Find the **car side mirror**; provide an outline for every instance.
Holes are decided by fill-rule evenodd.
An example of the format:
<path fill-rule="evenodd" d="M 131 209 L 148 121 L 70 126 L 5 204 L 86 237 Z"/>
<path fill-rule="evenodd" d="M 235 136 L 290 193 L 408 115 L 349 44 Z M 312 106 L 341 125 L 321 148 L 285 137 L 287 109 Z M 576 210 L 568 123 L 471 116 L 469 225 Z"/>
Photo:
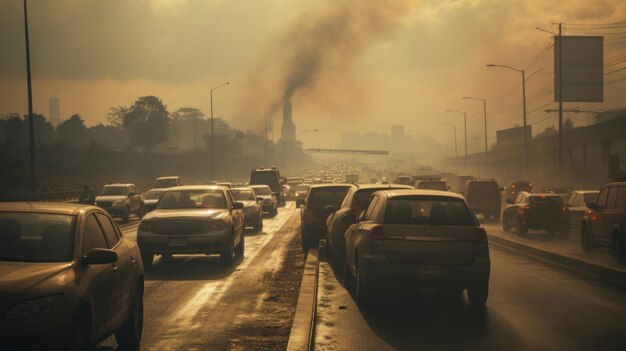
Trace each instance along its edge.
<path fill-rule="evenodd" d="M 262 202 L 263 201 L 263 197 L 259 197 L 261 196 L 257 197 L 256 198 L 257 203 L 258 202 Z"/>
<path fill-rule="evenodd" d="M 324 212 L 329 215 L 332 214 L 336 211 L 335 207 L 331 205 L 328 205 L 324 207 Z"/>
<path fill-rule="evenodd" d="M 244 204 L 240 202 L 235 202 L 233 205 L 233 209 L 236 210 L 240 210 L 244 209 Z"/>
<path fill-rule="evenodd" d="M 110 264 L 114 263 L 118 260 L 118 256 L 116 252 L 109 249 L 95 248 L 88 252 L 86 256 L 83 256 L 82 261 L 83 265 L 104 264 Z"/>
<path fill-rule="evenodd" d="M 508 198 L 504 201 L 508 204 L 513 204 L 513 200 L 510 198 Z"/>
<path fill-rule="evenodd" d="M 357 217 L 354 213 L 348 213 L 343 217 L 342 221 L 344 225 L 349 226 L 355 223 L 356 223 Z"/>

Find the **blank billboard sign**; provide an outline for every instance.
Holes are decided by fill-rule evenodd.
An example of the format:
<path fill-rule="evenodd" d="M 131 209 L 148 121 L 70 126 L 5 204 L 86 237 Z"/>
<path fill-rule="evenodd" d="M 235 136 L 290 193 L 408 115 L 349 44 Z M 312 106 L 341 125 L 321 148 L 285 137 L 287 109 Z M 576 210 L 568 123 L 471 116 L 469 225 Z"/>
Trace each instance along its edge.
<path fill-rule="evenodd" d="M 499 130 L 495 133 L 497 133 L 497 142 L 505 142 L 519 140 L 524 140 L 524 127 L 514 127 L 512 128 Z M 526 128 L 528 139 L 532 139 L 532 126 L 528 125 Z"/>
<path fill-rule="evenodd" d="M 554 63 L 555 101 L 559 102 L 559 92 L 560 88 L 559 79 L 559 52 L 562 52 L 562 83 L 563 87 L 562 98 L 563 102 L 603 102 L 603 37 L 599 36 L 555 36 L 554 55 L 555 61 Z M 559 49 L 562 44 L 562 50 Z"/>

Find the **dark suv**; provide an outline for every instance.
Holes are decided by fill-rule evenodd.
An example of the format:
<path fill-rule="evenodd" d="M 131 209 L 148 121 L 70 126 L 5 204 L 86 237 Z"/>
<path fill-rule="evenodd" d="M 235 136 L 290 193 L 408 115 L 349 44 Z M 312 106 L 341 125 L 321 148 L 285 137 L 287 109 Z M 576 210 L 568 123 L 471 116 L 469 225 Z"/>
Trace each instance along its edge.
<path fill-rule="evenodd" d="M 500 214 L 502 201 L 500 192 L 501 190 L 497 182 L 492 179 L 468 180 L 463 191 L 467 202 L 471 210 L 475 214 L 482 214 L 485 220 L 492 218 L 496 221 L 500 221 Z"/>
<path fill-rule="evenodd" d="M 269 186 L 273 193 L 275 193 L 278 199 L 278 205 L 283 207 L 286 203 L 286 199 L 283 187 L 283 181 L 280 175 L 279 170 L 275 167 L 269 168 L 265 168 L 261 167 L 251 171 L 251 173 L 249 185 L 265 185 Z"/>
<path fill-rule="evenodd" d="M 587 252 L 592 250 L 596 244 L 611 245 L 615 256 L 624 262 L 626 257 L 626 182 L 615 182 L 604 185 L 601 189 L 596 202 L 591 202 L 586 205 L 591 209 L 583 216 L 581 224 L 581 244 L 584 251 Z"/>
<path fill-rule="evenodd" d="M 303 251 L 307 252 L 309 247 L 317 245 L 320 239 L 326 237 L 326 221 L 328 216 L 337 209 L 343 200 L 347 192 L 354 185 L 342 183 L 337 183 L 333 184 L 317 184 L 310 187 L 303 205 L 301 208 L 301 224 L 302 246 Z"/>
<path fill-rule="evenodd" d="M 568 237 L 570 232 L 569 221 L 570 214 L 561 197 L 555 194 L 549 193 L 531 193 L 524 191 L 518 193 L 514 200 L 507 199 L 508 204 L 502 215 L 502 227 L 505 232 L 509 232 L 512 226 L 516 227 L 518 235 L 522 236 L 526 234 L 528 229 L 539 230 L 546 230 L 552 236 L 556 235 L 557 231 L 563 237 Z"/>

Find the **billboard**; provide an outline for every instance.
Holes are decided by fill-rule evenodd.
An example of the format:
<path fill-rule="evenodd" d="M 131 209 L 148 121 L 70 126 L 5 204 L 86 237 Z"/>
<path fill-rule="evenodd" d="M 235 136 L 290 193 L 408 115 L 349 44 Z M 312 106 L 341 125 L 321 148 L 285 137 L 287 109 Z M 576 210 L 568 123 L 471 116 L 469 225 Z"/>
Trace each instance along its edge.
<path fill-rule="evenodd" d="M 555 94 L 554 98 L 558 103 L 560 90 L 559 73 L 559 53 L 562 53 L 562 87 L 563 85 L 562 98 L 562 102 L 603 102 L 603 37 L 599 36 L 555 36 L 554 51 L 554 78 L 555 86 L 554 90 Z"/>
<path fill-rule="evenodd" d="M 516 127 L 512 128 L 499 130 L 496 132 L 497 136 L 497 142 L 499 143 L 503 142 L 518 141 L 523 141 L 524 137 L 524 127 Z M 532 139 L 532 126 L 528 125 L 527 128 L 528 140 Z"/>

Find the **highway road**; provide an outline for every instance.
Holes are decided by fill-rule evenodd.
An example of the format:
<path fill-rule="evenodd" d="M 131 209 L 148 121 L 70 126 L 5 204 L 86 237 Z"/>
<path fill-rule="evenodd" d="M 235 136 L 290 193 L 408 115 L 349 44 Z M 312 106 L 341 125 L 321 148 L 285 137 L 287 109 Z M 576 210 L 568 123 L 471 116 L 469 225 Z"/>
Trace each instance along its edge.
<path fill-rule="evenodd" d="M 318 320 L 316 328 L 315 350 L 624 350 L 626 346 L 626 292 L 606 285 L 570 274 L 551 265 L 546 265 L 491 245 L 492 268 L 490 294 L 485 312 L 478 312 L 468 308 L 466 296 L 448 296 L 426 295 L 395 299 L 385 298 L 367 308 L 359 308 L 348 291 L 343 287 L 328 263 L 322 263 L 320 274 L 320 294 L 318 298 Z"/>
<path fill-rule="evenodd" d="M 216 350 L 284 349 L 287 342 L 301 277 L 304 259 L 300 247 L 297 227 L 299 223 L 294 204 L 290 203 L 274 218 L 265 218 L 263 234 L 246 234 L 245 256 L 230 267 L 221 266 L 218 256 L 201 256 L 197 255 L 175 256 L 171 262 L 156 261 L 155 266 L 146 275 L 144 326 L 141 350 L 189 350 L 193 349 Z M 121 226 L 125 235 L 135 241 L 139 220 Z M 99 345 L 100 350 L 108 350 L 117 348 L 115 340 L 112 336 Z"/>

